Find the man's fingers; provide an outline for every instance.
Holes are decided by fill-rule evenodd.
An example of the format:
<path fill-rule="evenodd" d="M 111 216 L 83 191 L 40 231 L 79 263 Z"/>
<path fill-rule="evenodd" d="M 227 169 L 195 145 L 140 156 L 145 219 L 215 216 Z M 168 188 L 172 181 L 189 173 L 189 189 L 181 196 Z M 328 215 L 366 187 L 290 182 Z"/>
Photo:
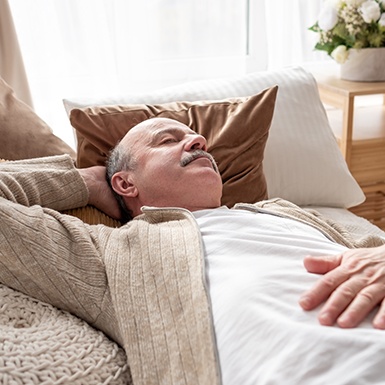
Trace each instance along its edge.
<path fill-rule="evenodd" d="M 342 283 L 346 281 L 349 277 L 337 270 L 333 270 L 326 274 L 315 283 L 313 287 L 302 295 L 299 301 L 300 306 L 305 310 L 312 310 L 326 300 Z"/>
<path fill-rule="evenodd" d="M 311 273 L 324 274 L 334 269 L 340 265 L 342 259 L 342 255 L 324 256 L 315 256 L 309 255 L 304 258 L 304 265 L 307 271 Z"/>
<path fill-rule="evenodd" d="M 318 316 L 320 324 L 327 326 L 331 326 L 336 323 L 343 328 L 352 328 L 357 326 L 385 297 L 385 286 L 380 283 L 375 283 L 365 287 L 366 281 L 358 279 L 350 279 L 338 285 L 322 308 Z M 373 321 L 373 326 L 380 329 L 385 329 L 385 304 L 382 304 L 376 316 Z M 313 308 L 322 302 L 320 292 L 315 298 L 316 305 Z M 306 310 L 310 310 L 301 305 L 300 301 L 301 306 Z M 325 290 L 326 299 L 328 297 Z"/>
<path fill-rule="evenodd" d="M 385 299 L 383 300 L 382 300 L 381 304 L 377 313 L 373 320 L 373 326 L 378 329 L 385 329 Z"/>
<path fill-rule="evenodd" d="M 371 292 L 365 288 L 365 282 L 361 279 L 358 278 L 354 279 L 350 279 L 344 282 L 335 289 L 321 310 L 318 317 L 319 321 L 322 325 L 330 326 L 337 322 L 342 327 L 353 327 L 361 321 L 359 312 L 362 311 L 364 313 L 363 318 L 370 312 L 375 305 L 372 304 L 373 300 L 373 296 Z"/>
<path fill-rule="evenodd" d="M 362 289 L 343 313 L 338 317 L 337 322 L 338 325 L 343 328 L 349 328 L 356 327 L 383 299 L 385 295 L 385 290 L 382 284 L 373 284 Z M 383 315 L 385 309 L 380 309 L 375 319 L 377 318 L 379 329 L 381 324 L 381 319 Z M 373 324 L 375 327 L 375 320 L 373 320 Z"/>
<path fill-rule="evenodd" d="M 299 302 L 303 309 L 308 310 L 313 309 L 324 301 L 326 301 L 319 314 L 319 322 L 324 325 L 332 325 L 336 322 L 340 327 L 348 328 L 357 326 L 376 306 L 380 305 L 379 310 L 373 320 L 373 327 L 380 329 L 385 329 L 385 245 L 377 247 L 362 249 L 351 249 L 335 257 L 314 257 L 310 256 L 306 257 L 304 263 L 307 270 L 314 273 L 324 274 L 309 291 L 302 296 Z"/>

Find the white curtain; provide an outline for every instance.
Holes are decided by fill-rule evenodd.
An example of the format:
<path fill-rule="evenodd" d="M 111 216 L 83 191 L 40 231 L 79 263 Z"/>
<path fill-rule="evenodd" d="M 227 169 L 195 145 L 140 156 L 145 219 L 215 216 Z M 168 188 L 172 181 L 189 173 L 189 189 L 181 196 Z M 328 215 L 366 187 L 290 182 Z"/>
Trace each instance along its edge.
<path fill-rule="evenodd" d="M 268 53 L 268 69 L 277 68 L 290 65 L 301 65 L 308 64 L 319 61 L 330 60 L 323 52 L 315 52 L 313 48 L 318 37 L 315 33 L 307 29 L 314 24 L 317 19 L 323 0 L 264 0 L 266 11 L 266 21 L 265 37 L 267 41 Z"/>
<path fill-rule="evenodd" d="M 82 96 L 99 96 L 145 91 L 197 79 L 232 76 L 249 72 L 291 65 L 299 65 L 321 59 L 312 49 L 316 38 L 307 28 L 316 20 L 321 0 L 79 0 L 9 0 L 21 45 L 36 111 L 53 128 L 55 133 L 74 146 L 72 132 L 62 104 L 62 98 Z"/>

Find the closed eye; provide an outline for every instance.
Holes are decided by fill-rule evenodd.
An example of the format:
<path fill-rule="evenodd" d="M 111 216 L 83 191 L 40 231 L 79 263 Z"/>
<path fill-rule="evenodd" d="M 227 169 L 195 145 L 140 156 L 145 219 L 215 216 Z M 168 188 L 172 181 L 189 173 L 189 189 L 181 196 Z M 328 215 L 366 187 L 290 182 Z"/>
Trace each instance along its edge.
<path fill-rule="evenodd" d="M 179 141 L 175 138 L 172 138 L 171 137 L 163 139 L 160 143 L 161 145 L 166 144 L 176 143 Z"/>
<path fill-rule="evenodd" d="M 171 127 L 171 128 L 162 129 L 158 131 L 153 134 L 150 142 L 151 146 L 168 145 L 166 144 L 178 143 L 183 140 L 183 139 L 187 134 L 194 135 L 192 134 L 198 135 L 190 129 L 186 130 L 185 130 L 178 128 Z"/>

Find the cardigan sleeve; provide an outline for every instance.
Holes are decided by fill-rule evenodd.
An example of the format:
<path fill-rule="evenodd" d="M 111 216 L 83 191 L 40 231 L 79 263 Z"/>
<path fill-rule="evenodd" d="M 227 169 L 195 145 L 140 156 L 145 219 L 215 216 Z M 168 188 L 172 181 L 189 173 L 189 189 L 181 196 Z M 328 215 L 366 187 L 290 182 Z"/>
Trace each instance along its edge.
<path fill-rule="evenodd" d="M 86 204 L 88 197 L 88 191 L 80 175 L 73 166 L 69 157 L 64 156 L 28 161 L 6 162 L 0 166 L 0 282 L 8 286 L 81 317 L 90 323 L 94 323 L 100 315 L 107 290 L 107 283 L 104 265 L 99 245 L 99 237 L 100 227 L 88 225 L 76 218 L 59 213 L 57 210 L 74 207 Z"/>
<path fill-rule="evenodd" d="M 71 158 L 67 155 L 40 158 L 18 161 L 12 161 L 0 162 L 0 196 L 10 201 L 19 203 L 25 206 L 39 205 L 57 210 L 64 210 L 83 206 L 87 204 L 88 198 L 88 190 L 81 176 L 74 166 Z"/>

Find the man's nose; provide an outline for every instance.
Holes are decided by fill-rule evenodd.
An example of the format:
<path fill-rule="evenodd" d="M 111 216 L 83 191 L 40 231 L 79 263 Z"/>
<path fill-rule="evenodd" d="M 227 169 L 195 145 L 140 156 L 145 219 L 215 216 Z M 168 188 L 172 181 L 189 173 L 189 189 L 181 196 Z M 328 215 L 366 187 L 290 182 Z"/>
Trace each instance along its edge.
<path fill-rule="evenodd" d="M 188 135 L 186 139 L 186 143 L 185 148 L 186 151 L 190 151 L 194 150 L 199 149 L 206 151 L 207 151 L 207 147 L 206 140 L 203 136 L 199 135 Z"/>

